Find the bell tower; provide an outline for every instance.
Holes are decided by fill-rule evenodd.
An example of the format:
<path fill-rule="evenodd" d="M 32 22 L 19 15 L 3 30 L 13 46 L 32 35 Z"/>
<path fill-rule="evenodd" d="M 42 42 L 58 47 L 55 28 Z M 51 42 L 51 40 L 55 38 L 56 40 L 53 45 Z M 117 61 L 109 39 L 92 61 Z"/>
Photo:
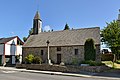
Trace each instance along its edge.
<path fill-rule="evenodd" d="M 120 8 L 119 10 L 118 19 L 116 20 L 120 21 Z"/>
<path fill-rule="evenodd" d="M 40 19 L 40 15 L 38 11 L 37 11 L 34 17 L 33 22 L 33 35 L 39 34 L 41 32 L 42 26 L 42 20 Z"/>

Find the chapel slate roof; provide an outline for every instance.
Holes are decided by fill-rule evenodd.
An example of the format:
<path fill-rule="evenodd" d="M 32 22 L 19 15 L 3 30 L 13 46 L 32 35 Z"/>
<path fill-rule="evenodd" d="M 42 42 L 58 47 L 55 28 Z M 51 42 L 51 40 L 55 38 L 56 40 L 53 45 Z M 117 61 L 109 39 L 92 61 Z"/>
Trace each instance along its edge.
<path fill-rule="evenodd" d="M 12 37 L 6 38 L 0 38 L 0 44 L 6 43 L 7 42 L 15 38 L 16 36 Z"/>
<path fill-rule="evenodd" d="M 66 30 L 60 31 L 46 32 L 42 32 L 36 35 L 31 35 L 28 39 L 24 44 L 23 47 L 46 47 L 47 45 L 47 41 L 48 39 L 50 43 L 48 44 L 51 46 L 65 46 L 84 45 L 85 41 L 87 40 L 85 39 L 92 38 L 94 40 L 96 45 L 100 45 L 100 29 L 99 27 L 96 27 L 92 28 L 86 28 L 80 29 Z"/>

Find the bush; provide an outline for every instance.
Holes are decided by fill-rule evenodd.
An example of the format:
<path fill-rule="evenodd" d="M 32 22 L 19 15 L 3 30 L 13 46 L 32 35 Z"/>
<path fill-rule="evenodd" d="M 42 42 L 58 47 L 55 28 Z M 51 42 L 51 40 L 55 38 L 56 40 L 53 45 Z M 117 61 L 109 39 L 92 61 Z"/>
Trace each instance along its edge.
<path fill-rule="evenodd" d="M 84 47 L 84 51 L 85 51 L 84 55 L 84 59 L 87 60 L 91 60 L 95 61 L 96 57 L 96 48 L 94 42 L 94 40 L 90 38 L 86 40 Z"/>
<path fill-rule="evenodd" d="M 25 58 L 25 62 L 28 64 L 34 63 L 35 64 L 41 64 L 42 62 L 42 61 L 41 57 L 37 56 L 32 55 L 34 54 L 30 54 L 26 57 Z"/>
<path fill-rule="evenodd" d="M 106 65 L 104 63 L 92 61 L 93 60 L 90 60 L 86 61 L 82 61 L 81 64 L 89 64 L 91 66 L 99 66 Z"/>
<path fill-rule="evenodd" d="M 79 62 L 77 58 L 73 58 L 72 61 L 72 65 L 79 65 Z"/>
<path fill-rule="evenodd" d="M 104 61 L 113 61 L 114 55 L 112 54 L 102 54 L 101 56 L 101 60 Z"/>
<path fill-rule="evenodd" d="M 29 64 L 33 63 L 34 55 L 33 54 L 29 54 L 26 58 L 25 56 L 25 61 L 28 65 Z"/>
<path fill-rule="evenodd" d="M 42 61 L 41 57 L 37 56 L 35 56 L 33 60 L 33 63 L 36 64 L 41 64 L 42 62 Z"/>

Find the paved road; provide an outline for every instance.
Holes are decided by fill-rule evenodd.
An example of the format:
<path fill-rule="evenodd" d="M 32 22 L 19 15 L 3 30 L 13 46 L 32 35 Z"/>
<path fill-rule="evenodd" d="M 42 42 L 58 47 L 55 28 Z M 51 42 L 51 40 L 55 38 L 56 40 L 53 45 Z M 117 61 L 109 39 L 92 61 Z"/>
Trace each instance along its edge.
<path fill-rule="evenodd" d="M 0 80 L 107 80 L 109 79 L 104 79 L 90 78 L 76 77 L 67 76 L 53 75 L 44 74 L 34 73 L 21 72 L 15 71 L 6 71 L 0 70 Z"/>

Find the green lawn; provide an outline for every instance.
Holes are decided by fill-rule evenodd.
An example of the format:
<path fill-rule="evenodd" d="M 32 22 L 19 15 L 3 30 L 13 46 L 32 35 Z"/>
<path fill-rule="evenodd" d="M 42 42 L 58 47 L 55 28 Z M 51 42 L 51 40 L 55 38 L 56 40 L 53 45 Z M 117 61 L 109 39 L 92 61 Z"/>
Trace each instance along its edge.
<path fill-rule="evenodd" d="M 120 64 L 114 63 L 114 66 L 112 61 L 102 61 L 102 63 L 103 63 L 107 66 L 112 67 L 110 68 L 120 69 Z"/>

